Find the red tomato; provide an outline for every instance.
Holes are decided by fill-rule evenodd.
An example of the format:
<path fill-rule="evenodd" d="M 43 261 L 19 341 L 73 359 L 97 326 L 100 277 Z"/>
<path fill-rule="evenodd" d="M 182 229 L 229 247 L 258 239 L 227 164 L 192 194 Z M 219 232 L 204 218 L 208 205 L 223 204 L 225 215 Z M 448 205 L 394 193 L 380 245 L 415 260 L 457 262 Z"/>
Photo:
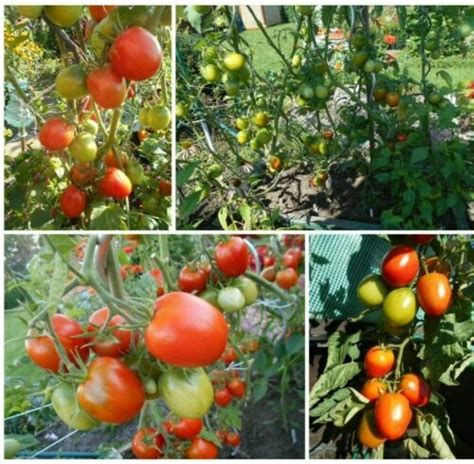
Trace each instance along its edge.
<path fill-rule="evenodd" d="M 88 8 L 92 18 L 98 23 L 99 22 L 106 17 L 109 13 L 111 11 L 117 8 L 118 7 L 113 5 L 101 6 L 95 6 L 89 5 Z"/>
<path fill-rule="evenodd" d="M 164 362 L 177 367 L 200 367 L 212 364 L 217 361 L 222 354 L 227 344 L 228 330 L 227 322 L 220 311 L 203 299 L 185 292 L 171 292 L 160 297 L 155 304 L 156 311 L 152 320 L 146 329 L 144 337 L 148 351 L 154 356 Z"/>
<path fill-rule="evenodd" d="M 165 179 L 160 179 L 159 182 L 159 189 L 160 193 L 164 196 L 170 196 L 172 192 L 172 185 L 170 181 Z"/>
<path fill-rule="evenodd" d="M 239 434 L 235 432 L 228 432 L 226 435 L 225 439 L 225 443 L 230 446 L 232 447 L 236 447 L 240 444 L 241 440 Z"/>
<path fill-rule="evenodd" d="M 396 135 L 397 141 L 401 143 L 406 141 L 408 137 L 406 134 L 402 133 L 397 133 Z"/>
<path fill-rule="evenodd" d="M 161 47 L 157 39 L 149 32 L 145 29 L 140 27 L 131 27 L 116 38 L 110 49 L 108 57 L 116 73 L 128 80 L 140 81 L 145 80 L 151 77 L 160 69 L 162 61 L 162 52 Z"/>
<path fill-rule="evenodd" d="M 361 394 L 372 402 L 374 402 L 381 396 L 387 392 L 387 385 L 383 382 L 376 378 L 371 378 L 365 382 L 361 390 Z"/>
<path fill-rule="evenodd" d="M 201 432 L 202 428 L 202 419 L 199 418 L 195 419 L 191 419 L 183 418 L 176 424 L 172 424 L 170 428 L 169 432 L 179 438 L 185 440 L 189 440 L 196 436 Z"/>
<path fill-rule="evenodd" d="M 42 127 L 39 133 L 39 142 L 47 149 L 53 151 L 62 150 L 68 147 L 74 139 L 74 127 L 59 117 L 55 117 L 48 119 Z"/>
<path fill-rule="evenodd" d="M 215 403 L 219 406 L 223 407 L 227 407 L 232 401 L 233 396 L 230 390 L 226 387 L 222 388 L 222 389 L 215 391 L 214 397 Z"/>
<path fill-rule="evenodd" d="M 377 400 L 375 406 L 374 414 L 376 426 L 380 436 L 392 440 L 396 440 L 402 437 L 405 433 L 412 419 L 412 413 L 409 402 L 406 397 L 399 393 L 386 393 Z"/>
<path fill-rule="evenodd" d="M 290 268 L 297 269 L 302 259 L 303 254 L 301 249 L 296 247 L 294 247 L 289 249 L 284 253 L 283 258 L 283 263 L 285 267 Z"/>
<path fill-rule="evenodd" d="M 428 404 L 431 396 L 431 389 L 427 382 L 420 375 L 412 373 L 402 375 L 398 387 L 399 392 L 408 399 L 411 406 L 418 407 L 422 407 Z"/>
<path fill-rule="evenodd" d="M 85 163 L 79 163 L 73 165 L 71 169 L 70 174 L 71 179 L 76 186 L 81 186 L 86 185 L 90 183 L 94 180 L 96 174 L 96 170 L 92 165 Z"/>
<path fill-rule="evenodd" d="M 135 97 L 136 93 L 136 86 L 135 82 L 131 81 L 127 91 L 127 98 L 129 98 L 130 99 Z"/>
<path fill-rule="evenodd" d="M 420 234 L 416 235 L 412 235 L 411 238 L 412 242 L 416 244 L 423 245 L 425 245 L 431 242 L 436 236 L 437 235 L 432 235 L 424 234 L 426 235 Z"/>
<path fill-rule="evenodd" d="M 103 159 L 105 164 L 107 167 L 111 167 L 120 168 L 119 161 L 120 161 L 122 169 L 123 168 L 125 168 L 128 164 L 128 157 L 125 153 L 119 154 L 118 153 L 119 159 L 117 159 L 116 155 L 112 149 L 110 149 L 106 154 Z"/>
<path fill-rule="evenodd" d="M 240 398 L 244 396 L 246 392 L 246 386 L 245 382 L 238 378 L 233 378 L 227 385 L 227 387 L 233 396 Z"/>
<path fill-rule="evenodd" d="M 100 68 L 89 73 L 87 77 L 87 86 L 89 93 L 95 102 L 103 108 L 110 109 L 116 108 L 122 105 L 127 93 L 127 87 L 125 79 L 115 72 L 109 63 Z"/>
<path fill-rule="evenodd" d="M 216 435 L 219 441 L 223 444 L 225 443 L 225 439 L 227 435 L 228 432 L 224 430 L 218 430 L 217 432 L 216 430 Z"/>
<path fill-rule="evenodd" d="M 399 245 L 392 248 L 386 255 L 383 260 L 381 271 L 382 271 L 382 275 L 388 284 L 393 287 L 401 287 L 408 286 L 416 276 L 419 270 L 419 262 L 417 253 L 412 247 L 405 245 Z"/>
<path fill-rule="evenodd" d="M 145 401 L 145 391 L 142 383 L 137 374 L 133 371 L 121 360 L 109 357 L 101 357 L 93 359 L 88 368 L 87 379 L 77 387 L 77 396 L 80 406 L 92 417 L 100 421 L 113 424 L 121 424 L 132 420 L 141 410 Z"/>
<path fill-rule="evenodd" d="M 417 298 L 420 305 L 427 315 L 435 317 L 440 317 L 446 313 L 451 305 L 452 297 L 452 290 L 448 279 L 446 275 L 438 272 L 434 272 L 423 275 L 417 282 Z"/>
<path fill-rule="evenodd" d="M 99 181 L 98 185 L 99 191 L 103 197 L 108 197 L 118 199 L 123 199 L 129 196 L 132 191 L 132 184 L 130 180 L 123 171 L 117 168 L 110 167 L 106 169 L 104 177 Z"/>
<path fill-rule="evenodd" d="M 163 275 L 160 269 L 156 268 L 149 271 L 149 274 L 155 279 L 157 286 L 157 297 L 162 296 L 165 292 Z"/>
<path fill-rule="evenodd" d="M 62 212 L 66 217 L 71 218 L 76 218 L 80 216 L 85 209 L 87 204 L 87 197 L 86 193 L 78 188 L 74 185 L 69 185 L 63 192 L 59 200 L 59 205 Z"/>
<path fill-rule="evenodd" d="M 277 272 L 275 279 L 278 286 L 283 289 L 287 290 L 294 286 L 298 281 L 298 275 L 296 271 L 292 268 L 287 268 Z"/>
<path fill-rule="evenodd" d="M 384 376 L 392 370 L 395 364 L 395 357 L 393 352 L 389 349 L 384 349 L 380 346 L 376 346 L 369 349 L 364 358 L 364 368 L 366 373 L 369 378 L 378 378 Z"/>
<path fill-rule="evenodd" d="M 133 339 L 135 338 L 132 330 L 122 330 L 116 329 L 105 335 L 95 334 L 91 348 L 98 356 L 107 356 L 117 358 L 125 355 L 129 352 Z M 96 331 L 102 328 L 108 319 L 110 312 L 108 308 L 104 307 L 94 312 L 89 319 L 88 332 Z M 107 325 L 109 329 L 121 326 L 126 324 L 126 320 L 122 316 L 117 314 L 110 319 Z"/>
<path fill-rule="evenodd" d="M 194 270 L 189 267 L 190 266 L 186 266 L 180 271 L 178 279 L 178 283 L 180 290 L 190 293 L 195 292 L 200 292 L 204 290 L 207 285 L 207 281 L 205 273 L 200 269 Z"/>
<path fill-rule="evenodd" d="M 272 265 L 273 266 L 265 267 L 265 268 L 260 274 L 261 277 L 268 281 L 273 282 L 275 281 L 276 277 L 275 267 Z"/>
<path fill-rule="evenodd" d="M 236 362 L 239 358 L 238 354 L 234 348 L 229 346 L 230 347 L 226 347 L 226 348 L 220 359 L 222 361 L 227 365 L 231 364 L 232 362 Z"/>
<path fill-rule="evenodd" d="M 201 438 L 196 437 L 192 439 L 191 444 L 185 451 L 185 457 L 188 459 L 216 459 L 218 455 L 219 451 L 218 447 L 212 443 Z"/>
<path fill-rule="evenodd" d="M 163 452 L 165 441 L 164 437 L 159 433 L 157 429 L 150 427 L 144 428 L 137 431 L 132 440 L 132 452 L 137 459 L 157 459 L 162 457 L 164 453 Z"/>
<path fill-rule="evenodd" d="M 75 359 L 78 355 L 85 363 L 89 356 L 88 340 L 78 336 L 84 333 L 79 323 L 73 319 L 65 315 L 59 314 L 54 314 L 51 319 L 53 329 L 71 362 L 75 363 Z M 61 360 L 54 343 L 53 339 L 49 334 L 43 335 L 38 334 L 36 330 L 33 329 L 28 332 L 28 337 L 35 337 L 26 339 L 25 344 L 26 351 L 31 360 L 36 364 L 44 369 L 56 372 L 60 371 Z"/>
<path fill-rule="evenodd" d="M 243 274 L 247 270 L 249 259 L 249 253 L 248 246 L 242 238 L 234 236 L 225 242 L 218 244 L 215 251 L 215 257 L 217 266 L 227 277 L 237 277 Z"/>

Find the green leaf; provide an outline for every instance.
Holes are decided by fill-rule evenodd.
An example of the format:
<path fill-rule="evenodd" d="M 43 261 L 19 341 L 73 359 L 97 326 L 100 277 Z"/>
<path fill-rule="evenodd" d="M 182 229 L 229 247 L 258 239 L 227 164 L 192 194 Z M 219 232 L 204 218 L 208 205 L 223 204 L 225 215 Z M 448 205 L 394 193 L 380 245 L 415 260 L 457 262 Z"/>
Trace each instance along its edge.
<path fill-rule="evenodd" d="M 420 459 L 427 459 L 430 457 L 431 453 L 426 449 L 417 443 L 414 439 L 410 438 L 409 438 L 405 440 L 404 439 L 404 444 L 408 451 L 409 451 L 410 455 L 411 458 Z"/>
<path fill-rule="evenodd" d="M 60 257 L 59 253 L 55 253 L 54 269 L 53 274 L 51 280 L 48 299 L 48 312 L 53 315 L 57 310 L 57 306 L 62 299 L 64 290 L 68 277 L 68 269 L 66 264 Z"/>
<path fill-rule="evenodd" d="M 109 205 L 101 205 L 93 208 L 91 216 L 91 221 L 90 228 L 93 230 L 127 230 L 126 216 L 122 207 L 117 204 L 111 204 Z"/>
<path fill-rule="evenodd" d="M 260 375 L 265 375 L 267 371 L 271 366 L 272 365 L 272 361 L 269 357 L 264 350 L 260 350 L 255 354 L 254 359 L 253 367 Z"/>
<path fill-rule="evenodd" d="M 305 339 L 304 335 L 296 333 L 295 333 L 288 338 L 286 342 L 286 351 L 288 355 L 291 355 L 295 353 L 304 353 Z"/>
<path fill-rule="evenodd" d="M 411 156 L 410 163 L 413 164 L 423 161 L 427 159 L 429 155 L 429 148 L 427 147 L 418 147 L 413 150 Z"/>
<path fill-rule="evenodd" d="M 453 84 L 453 81 L 451 76 L 448 72 L 444 70 L 441 70 L 436 73 L 438 77 L 439 77 L 444 80 L 449 87 L 452 88 Z"/>
<path fill-rule="evenodd" d="M 375 175 L 376 180 L 381 183 L 387 183 L 391 180 L 391 176 L 390 173 L 380 173 Z"/>
<path fill-rule="evenodd" d="M 180 203 L 179 208 L 180 218 L 183 219 L 188 216 L 195 212 L 199 205 L 201 201 L 202 191 L 198 190 L 185 197 L 184 200 Z"/>
<path fill-rule="evenodd" d="M 268 388 L 268 378 L 266 377 L 262 377 L 255 381 L 253 385 L 253 399 L 256 403 L 257 402 L 266 396 Z"/>
<path fill-rule="evenodd" d="M 239 206 L 239 210 L 243 223 L 243 230 L 251 230 L 252 228 L 252 223 L 251 219 L 252 215 L 252 210 L 250 206 L 245 202 Z"/>
<path fill-rule="evenodd" d="M 431 435 L 430 437 L 433 447 L 437 453 L 438 457 L 441 459 L 456 459 L 449 446 L 446 442 L 442 434 L 437 425 L 434 421 L 431 424 Z"/>
<path fill-rule="evenodd" d="M 348 388 L 343 388 L 338 390 L 330 397 L 325 399 L 318 404 L 312 409 L 310 413 L 311 417 L 317 418 L 326 416 L 336 405 L 347 398 L 351 395 L 351 390 Z"/>
<path fill-rule="evenodd" d="M 224 230 L 228 230 L 227 217 L 228 219 L 228 210 L 226 206 L 222 206 L 224 207 L 221 207 L 218 213 L 218 219 L 221 226 Z"/>
<path fill-rule="evenodd" d="M 179 170 L 176 175 L 176 186 L 181 187 L 186 184 L 191 177 L 195 170 L 198 164 L 194 163 L 190 163 L 185 167 L 184 168 Z"/>
<path fill-rule="evenodd" d="M 335 366 L 343 363 L 347 355 L 349 354 L 352 360 L 359 358 L 359 351 L 357 345 L 360 340 L 361 331 L 359 331 L 354 334 L 348 336 L 338 331 L 330 336 L 328 340 L 328 358 L 325 370 L 327 370 Z"/>

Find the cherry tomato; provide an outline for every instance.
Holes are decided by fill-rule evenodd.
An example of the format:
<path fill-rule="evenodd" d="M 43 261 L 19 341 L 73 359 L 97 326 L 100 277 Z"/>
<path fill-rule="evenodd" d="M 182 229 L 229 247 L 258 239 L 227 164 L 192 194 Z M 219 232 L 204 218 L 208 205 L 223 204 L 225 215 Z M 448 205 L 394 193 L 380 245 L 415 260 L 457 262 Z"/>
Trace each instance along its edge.
<path fill-rule="evenodd" d="M 125 355 L 129 352 L 133 339 L 135 338 L 132 330 L 122 330 L 118 329 L 121 325 L 125 325 L 126 321 L 121 315 L 117 314 L 110 319 L 107 325 L 108 329 L 117 328 L 106 335 L 96 334 L 94 337 L 91 348 L 98 356 L 107 356 L 117 358 Z M 88 331 L 93 332 L 101 329 L 109 318 L 110 311 L 106 306 L 94 312 L 89 319 Z"/>
<path fill-rule="evenodd" d="M 135 26 L 126 30 L 116 38 L 110 49 L 108 57 L 111 64 L 116 73 L 128 80 L 140 81 L 145 80 L 151 77 L 160 69 L 162 61 L 162 52 L 161 47 L 157 39 L 149 32 L 144 28 Z"/>
<path fill-rule="evenodd" d="M 99 181 L 98 185 L 99 191 L 103 197 L 108 197 L 118 199 L 123 199 L 127 197 L 131 194 L 132 190 L 132 184 L 130 180 L 122 170 L 116 168 L 110 167 L 106 169 L 104 177 Z"/>
<path fill-rule="evenodd" d="M 384 349 L 380 346 L 376 346 L 369 349 L 364 358 L 364 368 L 366 375 L 370 378 L 377 378 L 382 377 L 391 372 L 395 364 L 395 357 L 393 352 L 389 349 Z"/>
<path fill-rule="evenodd" d="M 203 426 L 201 418 L 193 419 L 183 418 L 176 424 L 172 424 L 170 429 L 170 433 L 181 439 L 185 440 L 189 440 L 198 435 L 201 431 Z"/>
<path fill-rule="evenodd" d="M 110 64 L 106 64 L 101 68 L 95 70 L 89 73 L 87 77 L 87 86 L 89 93 L 95 102 L 103 108 L 108 109 L 112 109 L 121 106 L 125 99 L 127 92 L 127 87 L 125 79 L 114 71 Z"/>
<path fill-rule="evenodd" d="M 79 404 L 91 417 L 104 422 L 114 424 L 123 424 L 133 419 L 141 410 L 145 401 L 145 391 L 142 383 L 137 374 L 133 371 L 121 360 L 109 357 L 100 357 L 92 360 L 88 367 L 87 379 L 77 387 L 77 396 Z"/>
<path fill-rule="evenodd" d="M 159 182 L 159 189 L 160 193 L 164 196 L 171 196 L 172 190 L 172 185 L 170 181 L 165 179 L 160 179 Z"/>
<path fill-rule="evenodd" d="M 443 274 L 434 272 L 423 275 L 417 282 L 417 297 L 420 305 L 427 315 L 435 317 L 440 317 L 446 313 L 451 305 L 452 297 L 452 290 L 448 278 Z"/>
<path fill-rule="evenodd" d="M 62 212 L 66 217 L 71 218 L 76 218 L 80 216 L 85 209 L 87 204 L 87 197 L 86 193 L 78 188 L 74 185 L 69 185 L 63 192 L 59 200 L 59 205 Z"/>
<path fill-rule="evenodd" d="M 417 253 L 412 247 L 405 245 L 399 245 L 392 248 L 386 255 L 383 260 L 382 267 L 382 276 L 389 285 L 393 287 L 403 287 L 409 285 L 417 275 L 419 268 L 419 262 Z"/>
<path fill-rule="evenodd" d="M 278 286 L 283 289 L 287 290 L 294 286 L 298 281 L 298 275 L 296 271 L 292 268 L 287 268 L 277 272 L 275 279 Z"/>
<path fill-rule="evenodd" d="M 186 266 L 179 272 L 178 282 L 179 288 L 184 292 L 192 293 L 193 292 L 201 292 L 206 288 L 207 284 L 207 280 L 205 274 L 199 269 L 194 270 L 188 266 Z"/>
<path fill-rule="evenodd" d="M 258 288 L 256 283 L 250 278 L 242 276 L 237 279 L 236 284 L 237 288 L 241 291 L 245 299 L 245 304 L 248 305 L 254 304 L 258 297 Z"/>
<path fill-rule="evenodd" d="M 390 440 L 396 440 L 402 437 L 405 433 L 411 421 L 413 414 L 411 410 L 409 402 L 406 397 L 399 393 L 386 393 L 379 398 L 376 402 L 374 412 L 375 422 L 379 435 Z"/>
<path fill-rule="evenodd" d="M 185 454 L 186 459 L 215 459 L 218 457 L 219 451 L 218 447 L 212 443 L 201 438 L 197 437 L 192 439 L 190 446 L 186 449 Z"/>
<path fill-rule="evenodd" d="M 63 69 L 57 74 L 55 82 L 56 90 L 61 97 L 71 100 L 82 98 L 87 95 L 86 73 L 82 65 L 76 64 Z"/>
<path fill-rule="evenodd" d="M 244 396 L 246 392 L 246 386 L 245 382 L 240 379 L 236 378 L 233 378 L 227 385 L 227 387 L 233 396 L 236 397 L 240 398 Z"/>
<path fill-rule="evenodd" d="M 226 444 L 232 447 L 238 447 L 241 442 L 241 440 L 239 434 L 235 432 L 228 432 L 226 435 L 225 440 L 225 444 Z"/>
<path fill-rule="evenodd" d="M 392 92 L 387 92 L 385 96 L 385 101 L 389 107 L 396 107 L 399 105 L 400 101 L 400 95 L 396 92 L 394 92 L 390 91 Z"/>
<path fill-rule="evenodd" d="M 42 127 L 39 133 L 39 141 L 46 149 L 54 151 L 62 150 L 68 147 L 74 139 L 74 127 L 59 117 L 55 117 L 48 119 Z"/>
<path fill-rule="evenodd" d="M 379 435 L 375 424 L 374 413 L 372 409 L 364 411 L 358 428 L 357 435 L 359 442 L 364 446 L 368 448 L 377 448 L 387 440 Z"/>
<path fill-rule="evenodd" d="M 365 382 L 361 390 L 361 394 L 371 401 L 371 402 L 375 402 L 378 398 L 387 392 L 387 386 L 388 385 L 376 378 L 371 378 Z"/>
<path fill-rule="evenodd" d="M 427 382 L 420 375 L 412 373 L 402 375 L 398 387 L 399 392 L 408 399 L 411 406 L 418 407 L 422 407 L 428 404 L 431 396 L 431 389 Z"/>
<path fill-rule="evenodd" d="M 163 448 L 164 450 L 165 441 L 164 437 L 159 433 L 157 429 L 150 427 L 146 427 L 137 431 L 132 440 L 132 452 L 137 459 L 156 459 L 160 458 L 164 455 Z"/>
<path fill-rule="evenodd" d="M 224 351 L 227 344 L 228 330 L 227 322 L 221 312 L 201 298 L 184 292 L 171 292 L 160 297 L 156 302 L 157 309 L 152 320 L 146 329 L 144 335 L 146 347 L 151 354 L 165 363 L 179 367 L 198 367 L 212 364 L 217 361 Z"/>
<path fill-rule="evenodd" d="M 78 164 L 74 164 L 71 169 L 70 174 L 71 179 L 78 187 L 83 186 L 89 184 L 95 179 L 96 171 L 92 165 L 84 163 L 80 163 Z"/>
<path fill-rule="evenodd" d="M 303 256 L 302 250 L 300 248 L 294 247 L 289 249 L 284 253 L 283 258 L 283 265 L 288 268 L 292 268 L 296 270 L 300 264 Z"/>
<path fill-rule="evenodd" d="M 224 407 L 228 406 L 232 401 L 233 396 L 229 389 L 225 387 L 221 389 L 216 391 L 214 395 L 214 399 L 215 403 L 219 406 Z"/>
<path fill-rule="evenodd" d="M 226 347 L 226 348 L 220 359 L 221 360 L 227 365 L 231 364 L 232 362 L 236 362 L 239 358 L 237 353 L 235 349 L 234 348 L 229 346 L 230 347 Z"/>
<path fill-rule="evenodd" d="M 215 257 L 217 266 L 219 270 L 229 277 L 237 277 L 243 274 L 247 270 L 249 257 L 249 253 L 248 246 L 242 238 L 234 236 L 225 242 L 218 244 L 215 251 Z"/>
<path fill-rule="evenodd" d="M 383 312 L 385 320 L 392 326 L 397 327 L 403 327 L 411 323 L 416 316 L 417 304 L 416 297 L 413 291 L 409 288 L 405 287 L 406 288 L 398 288 L 389 292 L 383 303 Z"/>

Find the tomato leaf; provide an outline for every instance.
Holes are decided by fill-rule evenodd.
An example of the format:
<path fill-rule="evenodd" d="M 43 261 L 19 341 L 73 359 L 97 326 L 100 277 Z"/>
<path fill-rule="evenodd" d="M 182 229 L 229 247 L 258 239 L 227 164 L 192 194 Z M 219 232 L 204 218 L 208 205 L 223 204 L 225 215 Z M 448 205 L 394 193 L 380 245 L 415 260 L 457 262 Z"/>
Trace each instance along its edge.
<path fill-rule="evenodd" d="M 417 443 L 414 439 L 410 438 L 404 440 L 404 444 L 408 451 L 409 451 L 411 459 L 412 458 L 425 459 L 429 458 L 431 454 L 428 450 Z"/>
<path fill-rule="evenodd" d="M 419 162 L 423 161 L 427 159 L 429 155 L 429 148 L 427 147 L 416 147 L 412 152 L 411 158 L 410 161 L 411 164 L 415 164 Z"/>
<path fill-rule="evenodd" d="M 267 377 L 263 377 L 258 379 L 254 382 L 253 389 L 253 399 L 256 403 L 257 402 L 264 398 L 267 393 L 268 387 L 268 379 Z"/>
<path fill-rule="evenodd" d="M 180 187 L 185 185 L 189 180 L 193 174 L 196 168 L 197 164 L 193 163 L 190 163 L 185 167 L 181 169 L 177 172 L 176 179 L 176 183 L 177 187 Z"/>
<path fill-rule="evenodd" d="M 454 459 L 456 458 L 449 447 L 444 438 L 443 435 L 437 426 L 434 421 L 431 424 L 431 440 L 434 448 L 437 454 L 440 459 Z"/>

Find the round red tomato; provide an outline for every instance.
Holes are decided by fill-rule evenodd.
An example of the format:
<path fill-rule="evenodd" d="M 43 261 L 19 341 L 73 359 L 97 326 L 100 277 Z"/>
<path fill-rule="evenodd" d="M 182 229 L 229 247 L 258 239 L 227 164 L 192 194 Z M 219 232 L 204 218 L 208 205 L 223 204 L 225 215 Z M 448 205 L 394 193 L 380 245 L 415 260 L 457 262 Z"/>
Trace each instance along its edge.
<path fill-rule="evenodd" d="M 382 275 L 388 284 L 393 287 L 401 287 L 408 286 L 416 276 L 419 270 L 419 262 L 417 253 L 412 247 L 405 245 L 399 245 L 392 248 L 386 255 L 383 260 L 382 267 Z"/>
<path fill-rule="evenodd" d="M 216 459 L 218 456 L 219 450 L 217 446 L 210 442 L 198 437 L 194 437 L 191 442 L 190 446 L 186 449 L 185 454 L 186 459 Z"/>
<path fill-rule="evenodd" d="M 126 324 L 126 320 L 121 315 L 117 314 L 110 319 L 107 325 L 109 329 L 106 334 L 95 334 L 91 348 L 98 356 L 107 356 L 115 358 L 123 356 L 129 352 L 134 337 L 132 330 L 120 330 L 119 327 Z M 92 332 L 100 330 L 109 318 L 110 311 L 106 306 L 94 312 L 89 319 L 88 331 Z M 109 331 L 110 329 L 117 327 L 117 330 Z"/>
<path fill-rule="evenodd" d="M 76 218 L 80 216 L 85 209 L 87 204 L 87 197 L 86 193 L 78 188 L 74 185 L 71 185 L 63 191 L 59 200 L 59 205 L 61 210 L 66 217 L 71 218 Z"/>
<path fill-rule="evenodd" d="M 118 7 L 113 5 L 101 6 L 97 5 L 95 6 L 89 5 L 88 8 L 92 18 L 98 23 L 99 22 L 107 16 L 110 12 L 111 11 L 117 8 Z"/>
<path fill-rule="evenodd" d="M 435 317 L 440 317 L 446 313 L 451 305 L 452 297 L 452 290 L 448 279 L 445 274 L 435 272 L 434 272 L 423 275 L 417 282 L 417 297 L 420 305 L 427 315 Z"/>
<path fill-rule="evenodd" d="M 365 382 L 361 390 L 361 394 L 372 402 L 374 402 L 381 396 L 387 392 L 388 385 L 376 378 L 371 378 Z"/>
<path fill-rule="evenodd" d="M 377 378 L 382 377 L 389 373 L 393 368 L 395 364 L 395 357 L 393 352 L 389 349 L 384 349 L 380 346 L 376 346 L 369 349 L 364 358 L 364 368 L 366 373 L 369 378 Z"/>
<path fill-rule="evenodd" d="M 207 281 L 205 273 L 200 269 L 194 270 L 188 266 L 186 266 L 179 272 L 178 282 L 180 290 L 190 293 L 195 292 L 193 291 L 199 292 L 203 291 L 207 285 Z"/>
<path fill-rule="evenodd" d="M 199 418 L 195 419 L 191 419 L 183 418 L 177 423 L 171 425 L 169 432 L 175 436 L 181 439 L 185 440 L 189 440 L 196 436 L 201 432 L 202 428 L 202 419 Z"/>
<path fill-rule="evenodd" d="M 239 357 L 236 351 L 233 347 L 226 347 L 226 348 L 220 359 L 222 361 L 227 365 L 231 364 L 232 362 L 236 362 L 239 358 Z"/>
<path fill-rule="evenodd" d="M 215 257 L 217 266 L 227 277 L 237 277 L 243 274 L 247 269 L 249 261 L 249 253 L 248 246 L 242 238 L 234 236 L 225 242 L 218 244 L 215 251 Z"/>
<path fill-rule="evenodd" d="M 431 396 L 431 389 L 427 382 L 420 375 L 412 373 L 402 375 L 398 388 L 400 393 L 407 398 L 411 406 L 418 407 L 422 407 L 428 404 Z"/>
<path fill-rule="evenodd" d="M 298 275 L 294 268 L 287 268 L 277 272 L 275 279 L 278 286 L 283 289 L 287 290 L 294 286 L 298 281 Z"/>
<path fill-rule="evenodd" d="M 386 393 L 377 400 L 375 406 L 374 414 L 376 426 L 380 436 L 390 440 L 396 440 L 402 437 L 405 433 L 411 421 L 413 413 L 412 413 L 409 402 L 406 397 L 399 393 Z"/>
<path fill-rule="evenodd" d="M 121 360 L 109 357 L 100 357 L 94 359 L 89 365 L 86 380 L 77 387 L 77 396 L 80 406 L 92 417 L 100 421 L 112 424 L 122 424 L 131 420 L 141 411 L 145 401 L 145 391 L 142 383 L 137 374 L 133 371 Z"/>
<path fill-rule="evenodd" d="M 159 433 L 157 429 L 150 427 L 144 428 L 137 431 L 132 440 L 132 452 L 137 459 L 157 459 L 162 457 L 164 453 L 163 452 L 165 441 L 164 437 Z"/>
<path fill-rule="evenodd" d="M 215 391 L 214 397 L 215 403 L 219 406 L 223 407 L 227 407 L 232 401 L 233 396 L 230 390 L 226 387 L 222 388 L 222 389 Z"/>
<path fill-rule="evenodd" d="M 59 117 L 55 117 L 48 119 L 42 127 L 39 133 L 39 142 L 47 149 L 53 151 L 62 150 L 68 147 L 74 139 L 74 127 Z"/>
<path fill-rule="evenodd" d="M 157 39 L 149 32 L 145 29 L 140 27 L 131 27 L 116 38 L 109 51 L 109 60 L 116 73 L 128 80 L 140 81 L 145 80 L 151 77 L 160 69 L 162 61 L 162 52 L 161 47 Z"/>
<path fill-rule="evenodd" d="M 87 77 L 87 86 L 89 93 L 95 102 L 103 108 L 110 109 L 116 108 L 122 105 L 127 93 L 127 88 L 125 79 L 114 71 L 110 64 L 106 64 L 101 68 L 95 70 L 89 73 Z"/>
<path fill-rule="evenodd" d="M 244 396 L 246 392 L 246 386 L 245 382 L 238 378 L 233 378 L 227 385 L 227 387 L 233 396 L 236 397 L 240 398 Z"/>
<path fill-rule="evenodd" d="M 132 191 L 132 184 L 130 180 L 124 172 L 117 168 L 111 167 L 106 169 L 104 177 L 99 181 L 98 185 L 99 191 L 102 196 L 118 199 L 123 199 L 129 196 Z"/>
<path fill-rule="evenodd" d="M 165 179 L 160 179 L 159 182 L 159 189 L 160 193 L 164 196 L 171 196 L 172 190 L 172 185 L 170 181 Z"/>
<path fill-rule="evenodd" d="M 241 440 L 239 434 L 235 432 L 228 432 L 226 435 L 225 440 L 225 444 L 226 444 L 232 447 L 236 447 L 240 444 Z"/>
<path fill-rule="evenodd" d="M 288 249 L 284 254 L 283 257 L 283 263 L 285 267 L 290 268 L 297 269 L 302 259 L 302 250 L 299 248 L 296 247 Z"/>
<path fill-rule="evenodd" d="M 177 367 L 202 367 L 216 362 L 222 354 L 227 344 L 228 332 L 227 322 L 220 311 L 203 299 L 185 292 L 171 292 L 160 297 L 155 303 L 156 311 L 152 320 L 145 331 L 145 343 L 149 352 L 154 356 L 164 362 Z"/>

